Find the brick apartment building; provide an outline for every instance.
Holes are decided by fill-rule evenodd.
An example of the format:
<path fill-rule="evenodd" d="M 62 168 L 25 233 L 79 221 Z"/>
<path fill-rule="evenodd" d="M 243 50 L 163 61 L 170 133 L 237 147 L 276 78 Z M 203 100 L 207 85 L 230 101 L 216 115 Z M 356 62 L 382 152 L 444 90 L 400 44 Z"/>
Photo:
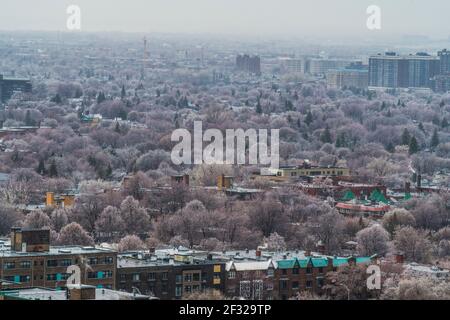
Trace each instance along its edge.
<path fill-rule="evenodd" d="M 68 267 L 74 265 L 80 267 L 80 279 L 82 284 L 94 286 L 100 288 L 115 289 L 117 252 L 109 250 L 92 247 L 70 246 L 56 247 L 50 245 L 50 230 L 30 230 L 14 228 L 11 233 L 11 248 L 3 247 L 0 251 L 0 279 L 14 283 L 9 287 L 18 288 L 43 287 L 57 289 L 66 287 L 66 283 L 71 274 L 68 273 Z"/>
<path fill-rule="evenodd" d="M 137 288 L 141 294 L 153 295 L 162 299 L 170 300 L 175 299 L 180 299 L 192 293 L 208 289 L 217 290 L 224 293 L 225 266 L 225 262 L 220 260 L 215 259 L 210 255 L 203 252 L 198 252 L 184 248 L 180 248 L 173 250 L 159 250 L 156 252 L 152 250 L 151 253 L 128 253 L 119 255 L 117 269 L 117 285 L 118 289 L 123 291 L 132 292 Z"/>

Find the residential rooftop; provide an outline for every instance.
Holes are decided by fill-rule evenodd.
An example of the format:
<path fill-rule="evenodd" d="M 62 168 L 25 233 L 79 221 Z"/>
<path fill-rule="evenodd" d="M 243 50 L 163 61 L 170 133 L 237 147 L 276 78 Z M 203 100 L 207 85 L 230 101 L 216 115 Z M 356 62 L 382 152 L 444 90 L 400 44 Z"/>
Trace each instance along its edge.
<path fill-rule="evenodd" d="M 10 290 L 0 291 L 0 296 L 2 295 L 6 297 L 11 299 L 28 300 L 68 300 L 67 294 L 66 290 L 56 290 L 45 288 L 31 288 L 27 289 Z M 149 300 L 153 298 L 153 297 L 148 296 L 140 294 L 123 292 L 114 290 L 99 288 L 95 288 L 95 300 Z"/>
<path fill-rule="evenodd" d="M 4 258 L 15 257 L 23 257 L 46 256 L 54 256 L 60 255 L 62 256 L 70 254 L 72 255 L 76 254 L 80 254 L 80 255 L 88 253 L 102 253 L 115 252 L 109 249 L 99 247 L 87 246 L 50 246 L 49 251 L 37 252 L 20 252 L 11 250 L 10 243 L 0 240 L 0 257 Z"/>

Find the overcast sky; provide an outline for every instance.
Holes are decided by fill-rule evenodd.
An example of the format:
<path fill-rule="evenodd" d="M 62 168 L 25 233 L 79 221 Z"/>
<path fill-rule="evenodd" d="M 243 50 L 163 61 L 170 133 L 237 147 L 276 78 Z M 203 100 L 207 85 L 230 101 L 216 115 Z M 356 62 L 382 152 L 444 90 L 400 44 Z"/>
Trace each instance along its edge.
<path fill-rule="evenodd" d="M 446 0 L 119 0 L 0 0 L 0 30 L 65 30 L 67 17 L 66 9 L 71 3 L 81 7 L 82 31 L 111 31 L 185 33 L 237 34 L 250 35 L 279 35 L 296 36 L 315 35 L 332 36 L 341 35 L 350 36 L 371 35 L 366 26 L 367 15 L 366 10 L 371 3 L 380 6 L 382 10 L 382 31 L 375 31 L 382 35 L 415 34 L 447 38 L 450 34 L 450 1 Z"/>

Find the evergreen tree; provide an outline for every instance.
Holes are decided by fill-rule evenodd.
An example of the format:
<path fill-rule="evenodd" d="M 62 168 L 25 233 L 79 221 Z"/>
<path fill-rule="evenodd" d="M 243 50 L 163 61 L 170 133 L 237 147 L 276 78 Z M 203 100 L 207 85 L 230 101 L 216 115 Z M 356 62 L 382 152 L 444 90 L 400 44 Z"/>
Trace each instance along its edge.
<path fill-rule="evenodd" d="M 391 153 L 393 153 L 395 150 L 395 148 L 392 142 L 389 142 L 387 146 L 386 145 L 386 150 Z"/>
<path fill-rule="evenodd" d="M 422 122 L 420 122 L 418 126 L 419 130 L 422 130 L 420 131 L 425 132 L 425 130 Z"/>
<path fill-rule="evenodd" d="M 262 108 L 261 106 L 259 98 L 256 106 L 256 113 L 261 114 L 262 112 Z"/>
<path fill-rule="evenodd" d="M 439 138 L 437 129 L 435 129 L 432 136 L 430 146 L 431 144 L 431 148 L 434 148 L 438 146 L 439 144 Z"/>
<path fill-rule="evenodd" d="M 410 143 L 411 138 L 408 130 L 405 128 L 402 134 L 401 139 L 402 145 L 409 145 Z"/>
<path fill-rule="evenodd" d="M 53 102 L 57 104 L 61 104 L 62 103 L 62 99 L 60 95 L 59 94 L 58 92 L 51 100 Z"/>
<path fill-rule="evenodd" d="M 410 141 L 409 146 L 409 154 L 411 154 L 411 155 L 416 153 L 420 150 L 419 149 L 418 143 L 415 137 L 413 136 Z"/>
<path fill-rule="evenodd" d="M 104 93 L 102 92 L 100 92 L 97 97 L 97 104 L 99 104 L 105 101 L 106 99 L 106 97 Z"/>
<path fill-rule="evenodd" d="M 34 119 L 31 118 L 31 114 L 30 110 L 27 110 L 26 112 L 25 121 L 25 125 L 28 126 L 34 126 L 35 124 L 35 123 Z"/>
<path fill-rule="evenodd" d="M 312 123 L 313 119 L 313 115 L 312 115 L 311 111 L 308 111 L 307 115 L 306 116 L 304 122 L 305 120 L 305 122 L 308 126 Z"/>
<path fill-rule="evenodd" d="M 52 177 L 57 177 L 58 175 L 56 164 L 54 159 L 51 163 L 49 170 L 49 176 Z"/>
<path fill-rule="evenodd" d="M 123 100 L 126 96 L 126 92 L 124 84 L 122 87 L 121 93 L 121 97 Z"/>
<path fill-rule="evenodd" d="M 332 143 L 332 140 L 330 131 L 328 127 L 328 125 L 322 134 L 320 138 L 320 140 L 324 143 Z"/>
<path fill-rule="evenodd" d="M 44 160 L 40 158 L 38 166 L 36 170 L 37 173 L 41 175 L 45 175 L 46 172 Z"/>
<path fill-rule="evenodd" d="M 292 111 L 293 109 L 293 104 L 290 100 L 286 100 L 285 105 L 285 109 L 288 111 Z"/>

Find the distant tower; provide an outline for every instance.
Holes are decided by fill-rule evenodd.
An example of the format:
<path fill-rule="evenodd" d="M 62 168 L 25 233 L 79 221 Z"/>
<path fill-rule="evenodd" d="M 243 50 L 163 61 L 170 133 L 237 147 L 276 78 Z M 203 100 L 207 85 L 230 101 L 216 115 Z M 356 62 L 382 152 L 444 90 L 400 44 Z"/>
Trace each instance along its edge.
<path fill-rule="evenodd" d="M 142 78 L 146 77 L 145 76 L 145 71 L 147 67 L 148 56 L 148 52 L 147 45 L 148 44 L 147 39 L 146 37 L 143 38 L 144 48 L 143 56 L 142 71 Z"/>

